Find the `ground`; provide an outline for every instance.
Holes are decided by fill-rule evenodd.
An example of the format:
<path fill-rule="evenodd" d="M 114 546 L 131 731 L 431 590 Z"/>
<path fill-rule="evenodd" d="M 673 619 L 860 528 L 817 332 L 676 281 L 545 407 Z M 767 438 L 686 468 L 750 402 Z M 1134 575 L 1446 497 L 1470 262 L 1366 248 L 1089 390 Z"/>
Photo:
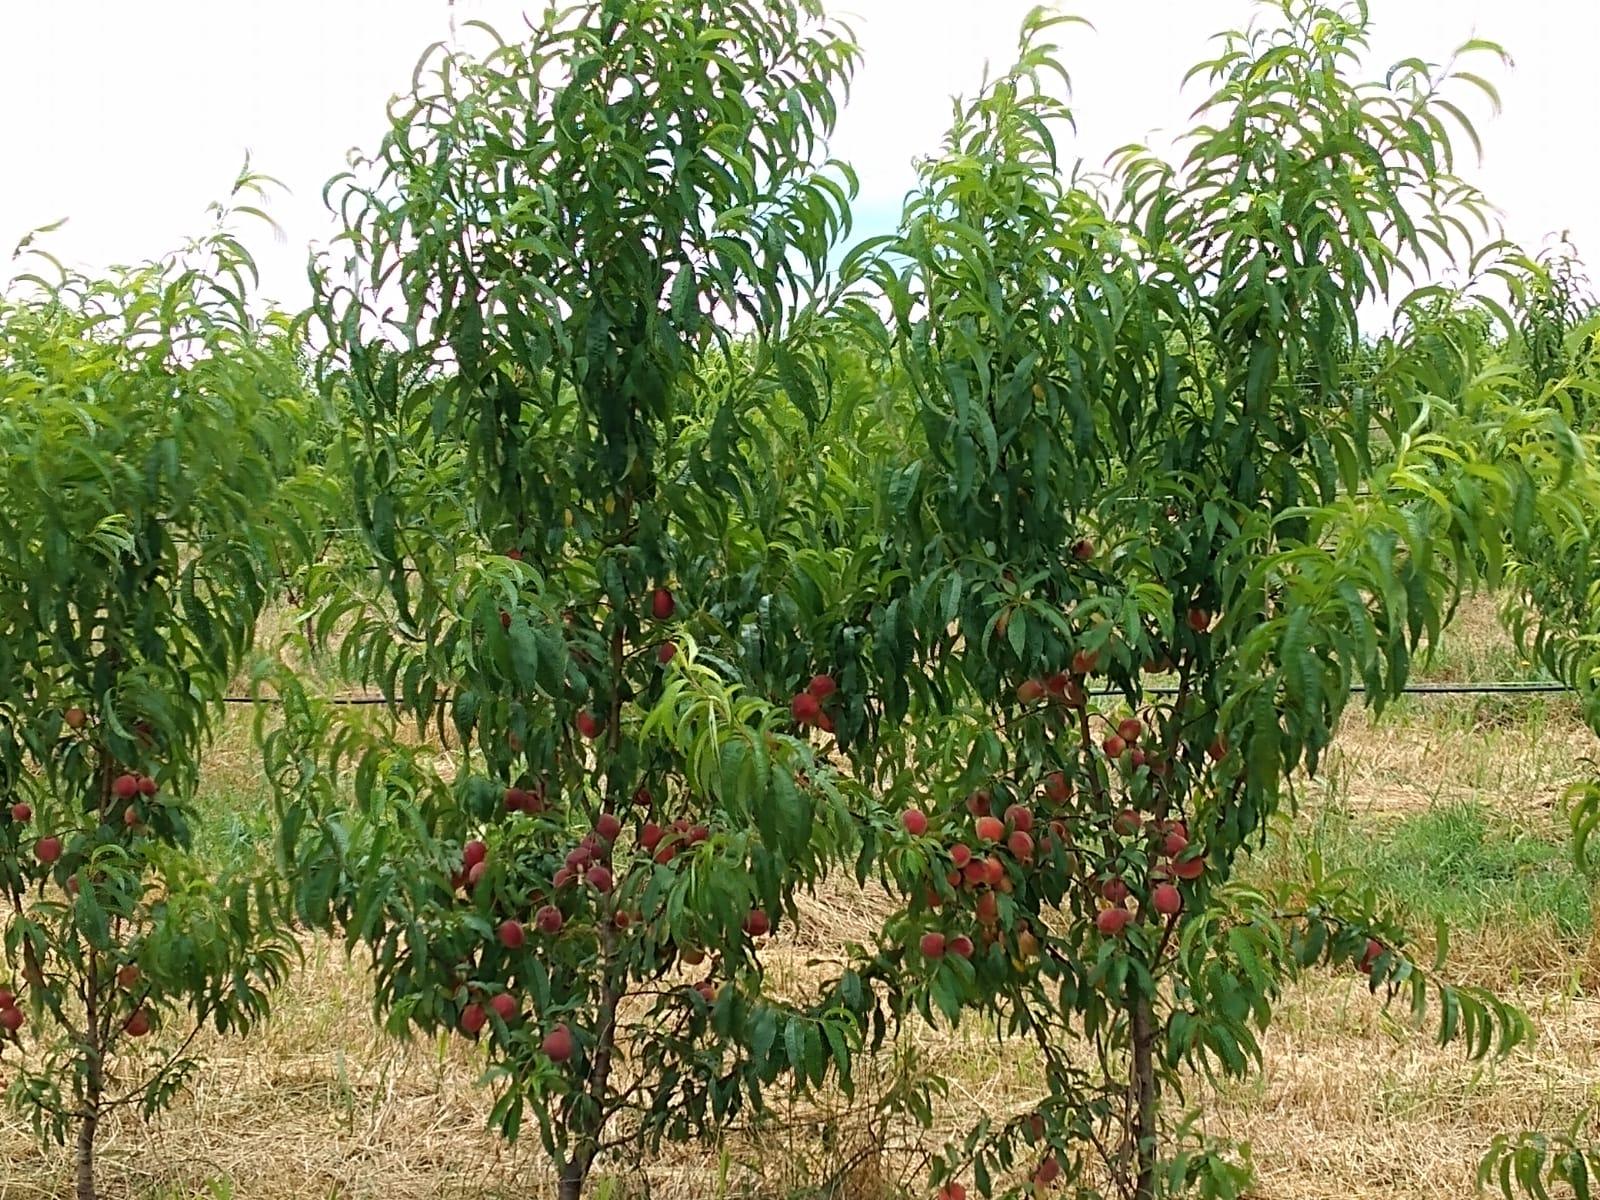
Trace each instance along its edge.
<path fill-rule="evenodd" d="M 1359 976 L 1319 971 L 1285 996 L 1266 1042 L 1266 1071 L 1249 1082 L 1197 1093 L 1209 1131 L 1249 1143 L 1259 1200 L 1400 1196 L 1457 1200 L 1472 1193 L 1476 1161 L 1496 1131 L 1565 1127 L 1600 1096 L 1600 947 L 1594 939 L 1593 891 L 1571 864 L 1560 797 L 1592 767 L 1596 743 L 1566 697 L 1417 697 L 1375 720 L 1361 712 L 1347 717 L 1327 766 L 1249 869 L 1263 879 L 1294 874 L 1314 849 L 1328 865 L 1354 866 L 1403 913 L 1426 949 L 1438 915 L 1450 921 L 1450 977 L 1492 986 L 1531 1015 L 1537 1034 L 1505 1061 L 1477 1065 L 1382 1011 Z M 530 1200 L 552 1194 L 531 1146 L 512 1150 L 485 1131 L 486 1095 L 475 1086 L 479 1063 L 458 1039 L 396 1043 L 373 1027 L 362 966 L 325 941 L 305 940 L 305 962 L 280 998 L 274 1022 L 245 1041 L 212 1037 L 202 1047 L 209 1064 L 178 1107 L 150 1128 L 128 1120 L 109 1129 L 102 1151 L 104 1195 L 142 1200 L 436 1200 Z M 730 1135 L 722 1145 L 683 1150 L 640 1168 L 620 1162 L 592 1188 L 603 1199 L 879 1200 L 919 1195 L 928 1156 L 956 1126 L 954 1112 L 1020 1112 L 1037 1093 L 1027 1054 L 966 1026 L 909 1038 L 862 1083 L 857 1102 L 812 1102 Z M 232 715 L 209 763 L 207 803 L 223 816 L 211 837 L 257 838 L 264 830 L 264 801 L 245 714 Z M 1470 605 L 1422 679 L 1526 678 L 1529 673 L 1494 625 L 1491 604 Z M 67 1152 L 37 1149 L 23 1120 L 0 1109 L 0 1199 L 26 1200 L 69 1196 Z M 866 1098 L 895 1070 L 931 1058 L 951 1074 L 940 1126 L 929 1132 L 880 1119 Z M 862 907 L 819 896 L 811 906 L 808 942 L 825 945 Z M 802 971 L 811 946 L 780 941 L 766 952 L 773 972 Z"/>

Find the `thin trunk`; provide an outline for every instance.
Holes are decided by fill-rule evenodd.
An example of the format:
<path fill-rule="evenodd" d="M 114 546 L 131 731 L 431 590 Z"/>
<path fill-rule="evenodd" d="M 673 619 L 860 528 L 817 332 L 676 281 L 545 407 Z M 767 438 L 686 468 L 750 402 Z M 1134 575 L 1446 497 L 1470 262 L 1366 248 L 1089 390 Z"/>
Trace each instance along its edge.
<path fill-rule="evenodd" d="M 1156 1109 L 1157 1089 L 1154 1067 L 1156 1032 L 1152 1003 L 1148 996 L 1134 991 L 1130 984 L 1130 1007 L 1132 1042 L 1132 1077 L 1131 1081 L 1133 1117 L 1132 1137 L 1136 1172 L 1134 1200 L 1155 1200 L 1157 1145 Z"/>
<path fill-rule="evenodd" d="M 102 1066 L 102 1037 L 99 1023 L 97 963 L 91 951 L 83 996 L 85 1004 L 85 1090 L 83 1107 L 80 1112 L 76 1143 L 75 1166 L 76 1181 L 75 1200 L 97 1200 L 94 1170 L 94 1153 L 103 1087 Z"/>
<path fill-rule="evenodd" d="M 94 1173 L 94 1148 L 98 1117 L 91 1111 L 86 1111 L 80 1120 L 76 1143 L 76 1179 L 75 1200 L 97 1200 Z"/>

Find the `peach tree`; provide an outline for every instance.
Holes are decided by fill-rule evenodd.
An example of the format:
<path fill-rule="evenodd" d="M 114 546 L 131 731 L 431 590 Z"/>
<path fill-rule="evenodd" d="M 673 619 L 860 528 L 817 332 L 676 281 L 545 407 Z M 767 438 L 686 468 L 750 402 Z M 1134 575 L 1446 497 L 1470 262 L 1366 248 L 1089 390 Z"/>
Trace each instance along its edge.
<path fill-rule="evenodd" d="M 813 381 L 810 288 L 847 223 L 849 172 L 822 159 L 855 46 L 807 0 L 752 5 L 733 0 L 607 0 L 551 11 L 515 42 L 473 26 L 474 50 L 438 48 L 426 56 L 379 149 L 329 189 L 346 226 L 333 255 L 315 264 L 316 310 L 329 339 L 322 377 L 349 420 L 340 450 L 375 584 L 346 569 L 312 569 L 304 586 L 312 637 L 349 675 L 393 700 L 375 721 L 343 719 L 284 679 L 285 721 L 262 732 L 282 811 L 281 853 L 302 919 L 371 948 L 379 1007 L 393 1030 L 451 1031 L 481 1047 L 497 1087 L 492 1121 L 511 1137 L 534 1125 L 567 1197 L 577 1197 L 606 1150 L 699 1134 L 755 1108 L 776 1080 L 846 1071 L 868 1001 L 861 989 L 790 1001 L 767 990 L 755 948 L 796 916 L 795 893 L 856 852 L 852 788 L 832 775 L 805 733 L 826 727 L 842 703 L 833 676 L 791 637 L 769 647 L 770 612 L 790 612 L 810 576 L 830 572 L 819 530 L 837 515 L 807 488 L 791 452 L 825 407 Z M 433 734 L 432 747 L 396 738 L 402 718 Z M 788 681 L 780 696 L 754 684 L 778 672 Z"/>
<path fill-rule="evenodd" d="M 0 969 L 0 1062 L 8 1101 L 27 1114 L 41 1138 L 75 1141 L 78 1200 L 95 1196 L 95 1137 L 102 1122 L 124 1110 L 148 1116 L 164 1108 L 199 1063 L 190 1045 L 200 1026 L 239 1031 L 262 1019 L 291 952 L 265 874 L 201 859 L 193 849 L 200 758 L 226 687 L 248 653 L 292 523 L 284 500 L 311 402 L 283 321 L 255 316 L 246 304 L 254 266 L 221 219 L 215 232 L 170 258 L 94 277 L 68 271 L 39 251 L 40 273 L 23 274 L 0 297 L 0 790 L 0 888 L 3 892 L 4 967 Z"/>
<path fill-rule="evenodd" d="M 836 595 L 834 619 L 853 628 L 853 710 L 841 725 L 858 778 L 901 810 L 900 827 L 874 865 L 902 903 L 858 971 L 895 1019 L 984 1019 L 1038 1051 L 1048 1094 L 1035 1109 L 987 1114 L 935 1166 L 944 1198 L 1070 1185 L 1076 1196 L 1240 1195 L 1248 1174 L 1183 1102 L 1188 1086 L 1252 1070 L 1284 982 L 1319 963 L 1360 970 L 1383 1003 L 1399 1001 L 1476 1056 L 1507 1049 L 1525 1030 L 1521 1014 L 1480 989 L 1454 986 L 1406 952 L 1404 914 L 1381 914 L 1359 882 L 1308 865 L 1309 886 L 1265 888 L 1241 880 L 1239 866 L 1316 771 L 1356 688 L 1380 711 L 1447 623 L 1463 587 L 1501 578 L 1506 549 L 1572 521 L 1559 484 L 1582 458 L 1566 413 L 1477 354 L 1493 297 L 1462 305 L 1434 284 L 1398 294 L 1410 276 L 1459 264 L 1473 274 L 1514 271 L 1515 252 L 1493 239 L 1481 197 L 1453 173 L 1452 137 L 1471 130 L 1457 93 L 1494 90 L 1461 63 L 1402 62 L 1377 81 L 1357 75 L 1368 29 L 1364 7 L 1283 0 L 1190 73 L 1210 88 L 1173 161 L 1137 145 L 1118 152 L 1098 177 L 1062 163 L 1065 73 L 1046 34 L 1069 19 L 1033 14 L 1018 64 L 961 106 L 943 151 L 924 162 L 898 232 L 852 257 L 858 329 L 909 381 L 906 453 L 878 482 L 884 537 L 860 590 Z M 1358 313 L 1386 297 L 1397 312 L 1390 333 L 1364 341 Z"/>

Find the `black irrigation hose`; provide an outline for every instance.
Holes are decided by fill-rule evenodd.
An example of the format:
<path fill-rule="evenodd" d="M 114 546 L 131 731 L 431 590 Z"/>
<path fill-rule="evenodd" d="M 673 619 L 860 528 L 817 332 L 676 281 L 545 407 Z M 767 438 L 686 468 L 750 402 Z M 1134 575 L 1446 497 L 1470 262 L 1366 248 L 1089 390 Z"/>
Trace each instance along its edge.
<path fill-rule="evenodd" d="M 1571 686 L 1555 681 L 1495 681 L 1479 683 L 1425 683 L 1408 685 L 1399 690 L 1401 694 L 1415 695 L 1559 694 L 1576 691 Z M 362 706 L 383 705 L 389 703 L 383 696 L 332 697 L 327 703 L 340 706 Z M 225 696 L 222 702 L 226 704 L 282 704 L 281 700 L 273 697 Z M 1179 689 L 1173 685 L 1156 685 L 1142 689 L 1144 693 L 1159 695 L 1175 695 Z M 1089 694 L 1097 696 L 1118 696 L 1124 694 L 1114 689 L 1098 689 Z M 1369 689 L 1363 684 L 1353 684 L 1351 693 L 1364 693 Z"/>

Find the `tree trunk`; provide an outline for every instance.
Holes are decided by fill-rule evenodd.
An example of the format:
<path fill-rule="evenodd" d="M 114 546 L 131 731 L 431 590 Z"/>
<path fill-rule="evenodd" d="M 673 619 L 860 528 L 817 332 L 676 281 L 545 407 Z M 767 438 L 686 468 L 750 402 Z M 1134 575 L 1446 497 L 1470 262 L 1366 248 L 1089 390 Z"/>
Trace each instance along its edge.
<path fill-rule="evenodd" d="M 560 1175 L 557 1195 L 559 1200 L 580 1200 L 587 1172 L 584 1165 L 575 1160 L 563 1166 Z"/>
<path fill-rule="evenodd" d="M 1157 1090 L 1154 1066 L 1156 1031 L 1151 999 L 1130 985 L 1129 996 L 1132 1042 L 1132 1078 L 1130 1082 L 1133 1116 L 1132 1137 L 1136 1172 L 1133 1200 L 1154 1200 L 1157 1153 L 1156 1101 Z"/>
<path fill-rule="evenodd" d="M 75 1200 L 97 1200 L 94 1173 L 94 1148 L 98 1118 L 93 1109 L 84 1111 L 80 1119 L 76 1141 L 75 1168 L 76 1179 Z"/>

